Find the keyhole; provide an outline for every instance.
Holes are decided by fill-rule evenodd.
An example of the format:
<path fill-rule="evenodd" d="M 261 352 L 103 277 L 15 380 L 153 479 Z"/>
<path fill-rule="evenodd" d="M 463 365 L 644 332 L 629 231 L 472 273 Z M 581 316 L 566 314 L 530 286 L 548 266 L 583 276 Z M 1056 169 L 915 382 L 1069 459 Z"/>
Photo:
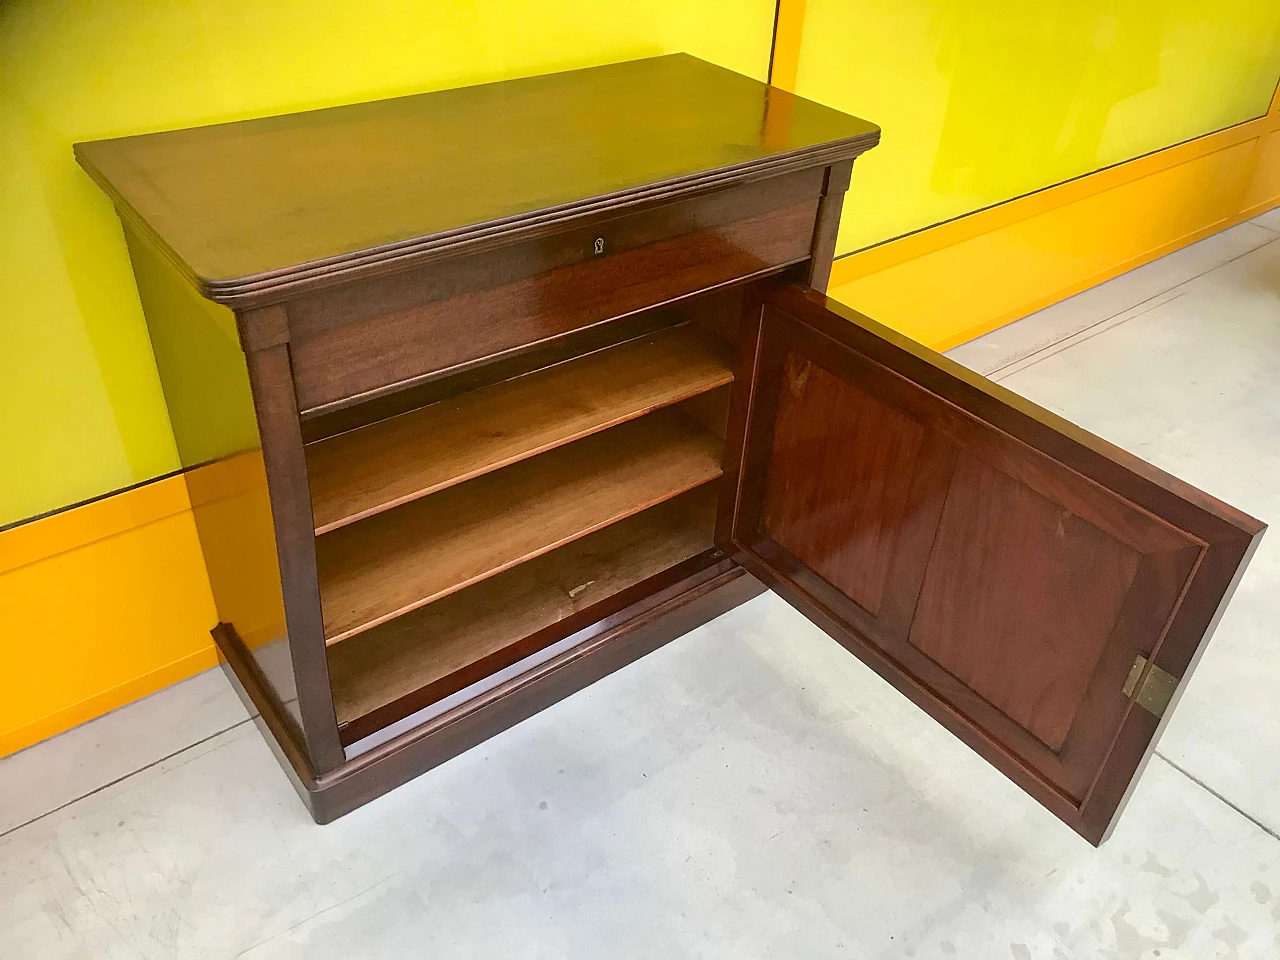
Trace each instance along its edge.
<path fill-rule="evenodd" d="M 594 253 L 597 255 L 604 253 L 604 237 L 597 237 L 594 242 Z"/>

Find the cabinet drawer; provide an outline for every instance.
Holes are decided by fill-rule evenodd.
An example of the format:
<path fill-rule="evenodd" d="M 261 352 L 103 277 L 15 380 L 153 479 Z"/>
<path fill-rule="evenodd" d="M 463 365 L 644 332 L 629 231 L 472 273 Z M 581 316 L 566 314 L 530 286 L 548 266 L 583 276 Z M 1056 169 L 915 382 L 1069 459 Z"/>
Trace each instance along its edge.
<path fill-rule="evenodd" d="M 816 168 L 599 221 L 547 236 L 429 264 L 392 275 L 356 282 L 296 299 L 287 306 L 298 402 L 304 412 L 340 406 L 345 402 L 372 397 L 492 356 L 515 352 L 592 325 L 808 258 L 825 170 Z"/>

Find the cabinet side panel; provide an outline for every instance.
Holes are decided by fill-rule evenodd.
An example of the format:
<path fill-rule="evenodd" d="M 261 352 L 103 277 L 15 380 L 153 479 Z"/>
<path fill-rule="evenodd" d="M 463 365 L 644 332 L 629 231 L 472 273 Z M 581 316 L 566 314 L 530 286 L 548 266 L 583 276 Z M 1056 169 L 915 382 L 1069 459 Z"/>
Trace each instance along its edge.
<path fill-rule="evenodd" d="M 186 481 L 219 620 L 232 626 L 251 652 L 286 716 L 299 723 L 296 687 L 289 653 L 273 525 L 260 442 L 245 361 L 232 310 L 203 299 L 164 257 L 126 226 L 125 232 L 168 411 Z"/>
<path fill-rule="evenodd" d="M 161 254 L 126 225 L 125 233 L 180 459 L 184 470 L 258 449 L 260 445 L 244 355 L 240 345 L 234 313 L 228 308 L 204 299 Z"/>

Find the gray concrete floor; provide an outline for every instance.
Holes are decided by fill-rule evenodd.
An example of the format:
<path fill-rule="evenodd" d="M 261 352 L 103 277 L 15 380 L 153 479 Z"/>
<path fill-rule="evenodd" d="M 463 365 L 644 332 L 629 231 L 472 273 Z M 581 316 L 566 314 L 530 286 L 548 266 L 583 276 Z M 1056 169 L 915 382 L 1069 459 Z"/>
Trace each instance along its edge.
<path fill-rule="evenodd" d="M 313 826 L 220 674 L 207 673 L 0 762 L 0 956 L 7 958 L 699 957 L 1142 958 L 1278 957 L 1280 948 L 1280 538 L 1264 541 L 1112 839 L 1099 850 L 1089 847 L 772 594 L 753 601 L 325 829 Z M 1280 213 L 1229 230 L 954 351 L 955 358 L 1265 520 L 1280 520 Z"/>

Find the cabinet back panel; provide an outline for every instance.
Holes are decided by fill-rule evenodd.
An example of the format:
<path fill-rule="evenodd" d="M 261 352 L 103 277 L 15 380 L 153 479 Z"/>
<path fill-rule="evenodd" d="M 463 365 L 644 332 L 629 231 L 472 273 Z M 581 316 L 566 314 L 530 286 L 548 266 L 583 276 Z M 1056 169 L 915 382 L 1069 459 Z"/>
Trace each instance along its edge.
<path fill-rule="evenodd" d="M 636 314 L 561 337 L 548 344 L 513 354 L 492 362 L 478 361 L 448 375 L 423 379 L 413 385 L 386 393 L 360 403 L 315 411 L 301 420 L 304 441 L 310 443 L 373 424 L 515 378 L 676 326 L 683 322 L 682 316 L 670 308 Z"/>

